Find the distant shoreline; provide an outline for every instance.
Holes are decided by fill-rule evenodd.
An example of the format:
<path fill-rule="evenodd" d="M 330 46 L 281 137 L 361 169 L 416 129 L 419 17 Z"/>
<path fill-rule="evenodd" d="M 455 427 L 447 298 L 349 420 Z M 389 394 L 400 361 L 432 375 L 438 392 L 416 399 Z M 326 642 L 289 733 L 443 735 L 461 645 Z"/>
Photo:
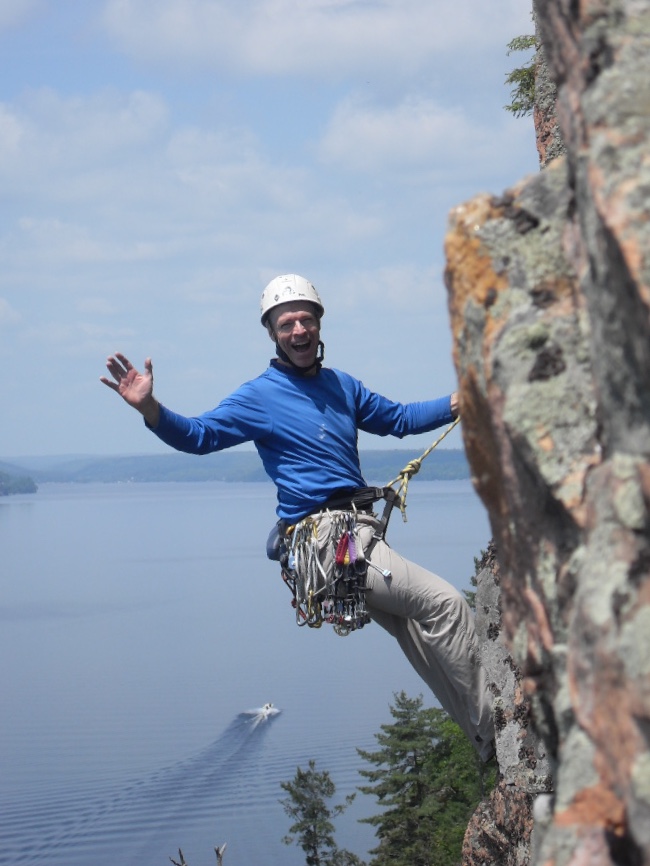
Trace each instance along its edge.
<path fill-rule="evenodd" d="M 20 464 L 0 459 L 0 477 L 6 476 L 12 483 L 19 479 L 36 485 L 49 482 L 81 483 L 100 482 L 146 482 L 193 481 L 254 482 L 269 481 L 256 451 L 225 451 L 199 457 L 175 452 L 169 454 L 114 457 L 85 456 L 22 458 Z M 361 450 L 360 455 L 362 471 L 368 482 L 385 484 L 394 479 L 414 455 L 405 449 L 386 450 Z M 463 449 L 441 449 L 434 452 L 423 462 L 418 476 L 424 480 L 467 480 L 470 476 L 469 468 Z"/>

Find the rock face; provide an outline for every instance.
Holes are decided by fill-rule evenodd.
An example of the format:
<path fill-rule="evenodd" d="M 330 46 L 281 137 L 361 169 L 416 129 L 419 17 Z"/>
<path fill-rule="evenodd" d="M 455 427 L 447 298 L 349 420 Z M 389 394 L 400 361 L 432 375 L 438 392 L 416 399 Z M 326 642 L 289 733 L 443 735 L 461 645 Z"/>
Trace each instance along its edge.
<path fill-rule="evenodd" d="M 446 243 L 449 300 L 465 444 L 475 483 L 489 514 L 499 559 L 502 628 L 518 672 L 518 686 L 531 707 L 532 721 L 555 779 L 555 804 L 547 828 L 535 846 L 532 861 L 549 866 L 650 865 L 650 0 L 539 0 L 536 17 L 550 74 L 558 89 L 558 119 L 567 154 L 498 197 L 481 196 L 453 211 Z M 478 862 L 519 862 L 493 857 Z M 527 795 L 525 778 L 514 785 Z"/>
<path fill-rule="evenodd" d="M 542 49 L 538 49 L 536 66 L 535 105 L 533 114 L 536 133 L 536 144 L 541 168 L 545 166 L 559 156 L 565 154 L 565 148 L 559 128 L 555 109 L 557 94 L 557 90 L 549 75 L 547 66 L 543 58 Z"/>
<path fill-rule="evenodd" d="M 495 548 L 491 541 L 483 557 L 477 579 L 476 608 L 477 633 L 481 647 L 482 664 L 488 675 L 488 686 L 492 694 L 496 737 L 497 756 L 501 779 L 505 786 L 531 795 L 552 792 L 554 788 L 553 778 L 545 747 L 538 736 L 531 715 L 531 707 L 522 687 L 522 674 L 502 639 L 501 594 L 501 576 Z"/>
<path fill-rule="evenodd" d="M 532 796 L 519 789 L 510 787 L 501 779 L 487 801 L 481 804 L 474 815 L 465 836 L 462 854 L 462 866 L 525 866 L 530 862 L 529 857 L 532 832 Z"/>
<path fill-rule="evenodd" d="M 535 91 L 533 116 L 540 167 L 544 167 L 554 159 L 561 155 L 565 154 L 566 150 L 559 127 L 556 109 L 557 95 L 557 86 L 550 76 L 543 46 L 540 39 L 535 58 Z M 539 26 L 534 15 L 536 33 L 539 33 Z"/>
<path fill-rule="evenodd" d="M 530 862 L 533 825 L 533 804 L 538 797 L 553 791 L 553 780 L 544 744 L 538 739 L 531 717 L 530 703 L 523 691 L 521 673 L 501 638 L 501 575 L 494 545 L 490 543 L 482 559 L 477 576 L 476 609 L 477 630 L 481 646 L 482 662 L 488 676 L 488 684 L 493 695 L 497 754 L 500 773 L 499 783 L 486 801 L 480 805 L 469 824 L 464 839 L 463 866 L 480 866 L 497 863 L 501 866 L 524 866 Z"/>

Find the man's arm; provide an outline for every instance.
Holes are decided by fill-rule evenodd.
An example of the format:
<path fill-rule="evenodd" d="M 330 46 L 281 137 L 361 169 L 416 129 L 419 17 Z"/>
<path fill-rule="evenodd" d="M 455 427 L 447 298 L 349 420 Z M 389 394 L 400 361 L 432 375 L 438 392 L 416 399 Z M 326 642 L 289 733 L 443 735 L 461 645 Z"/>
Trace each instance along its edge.
<path fill-rule="evenodd" d="M 214 409 L 194 417 L 187 417 L 174 412 L 163 406 L 153 395 L 153 371 L 151 359 L 147 358 L 144 364 L 144 372 L 140 373 L 122 353 L 117 353 L 107 359 L 107 368 L 113 380 L 103 375 L 100 380 L 119 395 L 142 415 L 148 427 L 162 442 L 179 451 L 194 454 L 206 454 L 270 435 L 272 424 L 262 399 L 249 386 L 243 386 L 223 401 Z"/>
<path fill-rule="evenodd" d="M 106 366 L 114 381 L 104 376 L 100 377 L 100 381 L 120 395 L 127 403 L 141 413 L 149 426 L 154 429 L 158 426 L 160 415 L 160 405 L 153 395 L 153 370 L 151 358 L 147 358 L 144 363 L 145 371 L 141 373 L 135 369 L 129 360 L 121 352 L 107 358 Z"/>
<path fill-rule="evenodd" d="M 362 383 L 349 377 L 357 409 L 356 421 L 359 429 L 382 436 L 391 435 L 401 438 L 406 435 L 432 431 L 455 420 L 459 412 L 459 404 L 457 392 L 439 398 L 405 404 L 394 402 L 374 392 L 369 391 Z"/>

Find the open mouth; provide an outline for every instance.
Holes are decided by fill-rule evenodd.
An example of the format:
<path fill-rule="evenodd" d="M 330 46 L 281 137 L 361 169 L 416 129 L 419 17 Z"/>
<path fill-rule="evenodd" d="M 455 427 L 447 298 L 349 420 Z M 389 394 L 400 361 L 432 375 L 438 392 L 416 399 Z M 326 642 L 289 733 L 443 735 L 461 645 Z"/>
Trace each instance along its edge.
<path fill-rule="evenodd" d="M 297 354 L 305 354 L 310 350 L 311 346 L 311 340 L 305 340 L 307 341 L 293 342 L 291 345 L 292 350 Z"/>

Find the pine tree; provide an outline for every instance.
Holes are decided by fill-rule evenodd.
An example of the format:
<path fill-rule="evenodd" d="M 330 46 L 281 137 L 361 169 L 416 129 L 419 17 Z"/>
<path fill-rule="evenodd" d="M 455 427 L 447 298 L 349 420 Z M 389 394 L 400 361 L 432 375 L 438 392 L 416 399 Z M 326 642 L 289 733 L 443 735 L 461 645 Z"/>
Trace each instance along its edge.
<path fill-rule="evenodd" d="M 506 83 L 512 86 L 511 95 L 511 103 L 504 108 L 516 117 L 528 116 L 533 113 L 535 102 L 535 70 L 537 57 L 534 53 L 525 64 L 512 70 L 506 77 Z M 531 49 L 539 50 L 539 43 L 535 35 L 524 35 L 515 38 L 508 43 L 508 54 L 521 51 L 527 51 Z"/>
<path fill-rule="evenodd" d="M 379 845 L 370 852 L 375 856 L 370 866 L 453 866 L 459 859 L 463 836 L 469 818 L 489 784 L 482 765 L 464 734 L 442 709 L 422 707 L 422 697 L 413 700 L 400 691 L 390 709 L 395 723 L 381 726 L 381 732 L 375 736 L 381 748 L 377 752 L 358 751 L 359 755 L 377 769 L 359 771 L 371 784 L 360 786 L 361 792 L 375 796 L 382 809 L 380 814 L 362 820 L 375 826 Z"/>
<path fill-rule="evenodd" d="M 310 760 L 308 770 L 297 769 L 293 781 L 281 783 L 281 787 L 290 795 L 280 801 L 285 812 L 294 821 L 289 830 L 290 835 L 285 836 L 282 841 L 289 846 L 295 841 L 305 853 L 307 866 L 364 866 L 363 861 L 347 850 L 336 848 L 332 819 L 342 813 L 352 801 L 355 795 L 349 795 L 344 803 L 331 808 L 327 806 L 327 802 L 335 795 L 336 788 L 327 771 L 320 772 L 316 770 L 315 761 Z"/>

